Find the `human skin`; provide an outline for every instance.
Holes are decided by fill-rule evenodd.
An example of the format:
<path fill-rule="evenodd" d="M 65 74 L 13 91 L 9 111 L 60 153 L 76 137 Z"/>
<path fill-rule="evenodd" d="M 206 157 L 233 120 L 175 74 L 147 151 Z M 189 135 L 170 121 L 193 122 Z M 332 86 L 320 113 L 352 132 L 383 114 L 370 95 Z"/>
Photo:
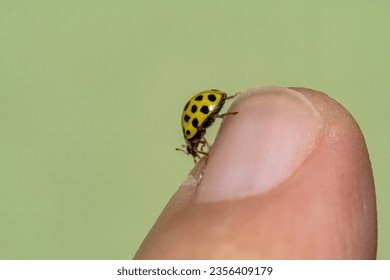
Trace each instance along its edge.
<path fill-rule="evenodd" d="M 376 259 L 377 225 L 374 182 L 369 157 L 364 138 L 355 120 L 345 108 L 322 92 L 301 88 L 266 87 L 250 89 L 237 97 L 229 110 L 239 114 L 225 118 L 210 153 L 207 165 L 203 159 L 193 169 L 169 202 L 135 255 L 135 259 Z"/>

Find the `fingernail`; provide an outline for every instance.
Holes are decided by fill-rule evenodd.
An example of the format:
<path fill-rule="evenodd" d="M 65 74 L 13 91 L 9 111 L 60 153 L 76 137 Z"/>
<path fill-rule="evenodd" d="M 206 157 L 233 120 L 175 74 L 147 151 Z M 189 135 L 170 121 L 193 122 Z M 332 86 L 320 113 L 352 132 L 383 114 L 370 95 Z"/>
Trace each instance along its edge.
<path fill-rule="evenodd" d="M 323 121 L 318 111 L 305 96 L 294 90 L 281 87 L 252 88 L 239 96 L 228 111 L 232 112 L 237 111 L 237 115 L 225 117 L 215 141 L 206 167 L 201 182 L 198 186 L 196 194 L 196 201 L 201 202 L 230 200 L 263 193 L 279 185 L 290 176 L 305 160 L 315 148 L 322 126 Z"/>

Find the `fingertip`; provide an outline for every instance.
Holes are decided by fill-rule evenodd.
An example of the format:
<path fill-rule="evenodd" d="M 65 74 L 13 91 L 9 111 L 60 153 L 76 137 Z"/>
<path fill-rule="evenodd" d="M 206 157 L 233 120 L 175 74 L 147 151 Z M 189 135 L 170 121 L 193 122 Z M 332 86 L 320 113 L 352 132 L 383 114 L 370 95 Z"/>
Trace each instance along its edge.
<path fill-rule="evenodd" d="M 308 89 L 294 88 L 288 90 L 273 87 L 265 90 L 266 94 L 260 98 L 263 105 L 253 101 L 257 98 L 257 88 L 250 92 L 251 99 L 238 99 L 230 111 L 238 110 L 239 114 L 226 119 L 214 145 L 207 166 L 204 161 L 197 164 L 169 203 L 137 254 L 136 258 L 149 259 L 309 259 L 371 259 L 376 257 L 376 208 L 374 184 L 369 158 L 363 135 L 354 119 L 345 108 L 325 94 Z M 294 167 L 278 179 L 269 180 L 282 167 Z M 243 120 L 253 123 L 244 138 L 241 125 Z M 273 182 L 272 188 L 263 188 L 266 182 Z M 287 134 L 278 134 L 280 129 L 287 129 Z M 245 106 L 254 106 L 248 114 Z M 238 150 L 236 154 L 229 152 L 232 147 Z M 295 141 L 296 146 L 292 150 L 290 141 Z M 251 170 L 250 164 L 261 166 Z M 229 173 L 238 171 L 234 176 Z M 263 173 L 266 168 L 271 171 Z"/>

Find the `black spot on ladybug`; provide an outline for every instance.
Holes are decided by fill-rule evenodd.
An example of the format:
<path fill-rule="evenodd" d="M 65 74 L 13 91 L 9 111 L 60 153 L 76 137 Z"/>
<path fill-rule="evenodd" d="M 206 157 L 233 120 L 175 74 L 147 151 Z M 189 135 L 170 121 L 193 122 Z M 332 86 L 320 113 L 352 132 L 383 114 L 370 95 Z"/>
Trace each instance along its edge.
<path fill-rule="evenodd" d="M 186 111 L 189 105 L 190 101 L 188 101 L 185 106 L 183 111 Z"/>
<path fill-rule="evenodd" d="M 187 115 L 185 115 L 184 118 L 185 122 L 188 122 L 190 119 L 191 118 Z"/>
<path fill-rule="evenodd" d="M 216 100 L 216 96 L 213 94 L 209 94 L 208 97 L 209 100 L 213 102 Z"/>
<path fill-rule="evenodd" d="M 197 128 L 199 123 L 197 118 L 194 118 L 192 121 L 192 125 L 196 128 Z"/>
<path fill-rule="evenodd" d="M 219 91 L 216 89 L 211 89 L 211 91 Z"/>
<path fill-rule="evenodd" d="M 190 131 L 188 130 L 186 130 L 186 134 L 189 135 L 190 135 Z"/>
<path fill-rule="evenodd" d="M 191 109 L 191 112 L 194 113 L 197 111 L 197 106 L 195 105 L 193 105 Z"/>
<path fill-rule="evenodd" d="M 202 106 L 200 110 L 203 114 L 208 114 L 209 113 L 209 109 L 208 106 Z"/>
<path fill-rule="evenodd" d="M 201 101 L 203 99 L 203 95 L 200 95 L 196 97 L 195 100 L 197 101 Z"/>

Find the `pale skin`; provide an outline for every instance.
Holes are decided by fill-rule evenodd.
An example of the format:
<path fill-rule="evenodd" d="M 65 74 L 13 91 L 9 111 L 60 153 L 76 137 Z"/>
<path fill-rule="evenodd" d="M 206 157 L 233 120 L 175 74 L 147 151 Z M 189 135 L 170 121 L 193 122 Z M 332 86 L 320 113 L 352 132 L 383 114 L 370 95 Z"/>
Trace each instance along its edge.
<path fill-rule="evenodd" d="M 290 88 L 271 87 L 264 89 L 253 89 L 237 98 L 229 111 L 238 111 L 239 115 L 226 117 L 212 149 L 207 164 L 201 159 L 169 202 L 136 254 L 134 259 L 375 259 L 377 246 L 377 224 L 374 182 L 369 158 L 363 135 L 356 122 L 347 110 L 324 93 L 304 88 Z M 300 103 L 298 99 L 311 104 L 309 109 Z M 294 139 L 302 139 L 295 146 Z M 301 134 L 296 137 L 295 132 L 301 130 Z M 273 122 L 278 125 L 266 126 Z M 246 124 L 251 129 L 245 130 Z M 313 117 L 308 117 L 313 112 Z"/>

